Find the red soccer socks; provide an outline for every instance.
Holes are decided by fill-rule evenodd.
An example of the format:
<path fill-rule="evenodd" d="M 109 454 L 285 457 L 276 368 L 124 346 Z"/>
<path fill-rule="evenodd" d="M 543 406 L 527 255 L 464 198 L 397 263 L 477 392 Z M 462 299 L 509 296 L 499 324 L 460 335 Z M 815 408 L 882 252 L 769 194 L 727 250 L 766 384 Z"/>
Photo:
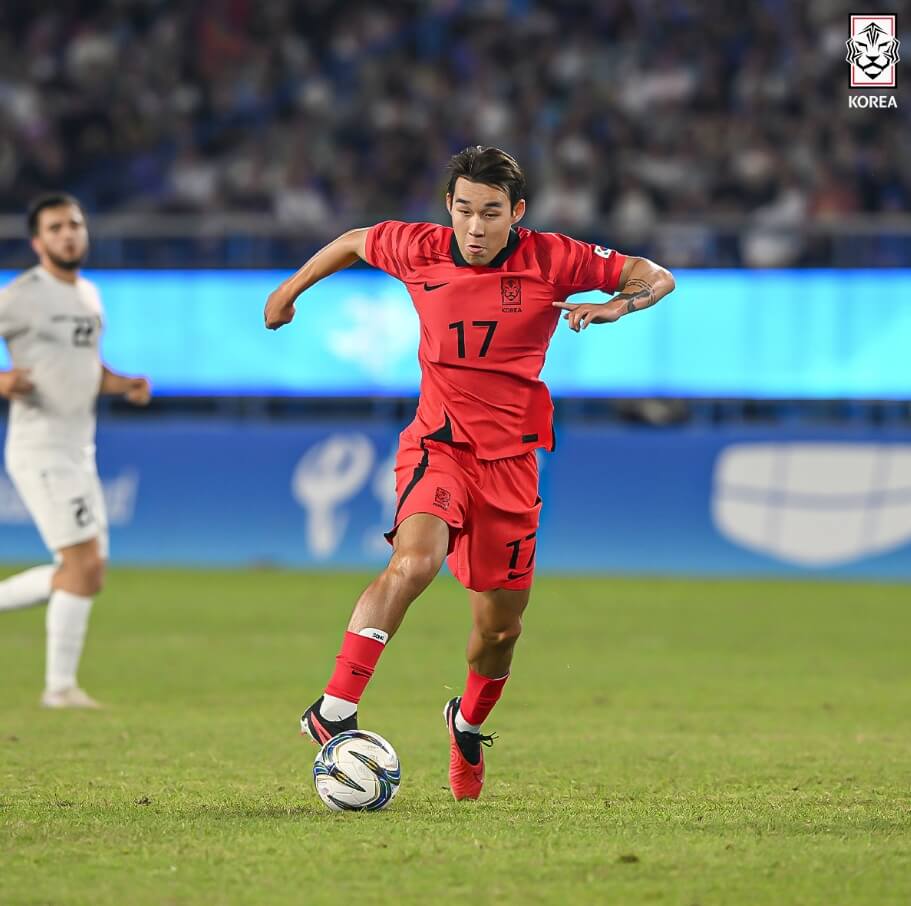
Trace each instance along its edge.
<path fill-rule="evenodd" d="M 460 707 L 461 715 L 468 724 L 480 727 L 486 719 L 499 699 L 509 675 L 494 679 L 483 676 L 469 669 L 464 693 L 461 698 Z"/>
<path fill-rule="evenodd" d="M 357 704 L 374 672 L 375 667 L 384 648 L 384 643 L 374 638 L 348 631 L 345 634 L 333 674 L 325 690 L 326 694 Z"/>

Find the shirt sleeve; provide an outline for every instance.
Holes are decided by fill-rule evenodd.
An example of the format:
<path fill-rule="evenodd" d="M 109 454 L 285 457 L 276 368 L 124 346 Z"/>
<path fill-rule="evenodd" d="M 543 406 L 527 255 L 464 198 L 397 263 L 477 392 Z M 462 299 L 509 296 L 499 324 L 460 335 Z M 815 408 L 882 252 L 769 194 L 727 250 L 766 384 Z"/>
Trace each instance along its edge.
<path fill-rule="evenodd" d="M 553 282 L 559 293 L 565 295 L 598 289 L 611 294 L 616 291 L 621 271 L 628 257 L 610 248 L 583 242 L 558 234 L 552 234 L 558 247 L 554 251 L 552 258 L 557 264 Z"/>
<path fill-rule="evenodd" d="M 106 322 L 106 319 L 104 307 L 98 287 L 93 283 L 89 283 L 91 291 L 97 310 L 100 325 L 102 330 Z"/>
<path fill-rule="evenodd" d="M 368 230 L 365 249 L 367 263 L 399 279 L 404 280 L 413 267 L 411 258 L 415 248 L 415 237 L 422 224 L 397 221 L 385 221 L 375 225 Z"/>
<path fill-rule="evenodd" d="M 25 325 L 21 319 L 15 297 L 12 291 L 8 287 L 0 289 L 0 337 L 8 338 L 24 329 Z"/>

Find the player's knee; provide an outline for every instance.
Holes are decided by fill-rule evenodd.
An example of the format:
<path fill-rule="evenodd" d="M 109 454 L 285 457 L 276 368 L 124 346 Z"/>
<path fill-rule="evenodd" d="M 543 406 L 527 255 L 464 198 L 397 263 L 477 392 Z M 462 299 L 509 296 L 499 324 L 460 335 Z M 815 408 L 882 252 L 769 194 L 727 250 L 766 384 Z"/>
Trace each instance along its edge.
<path fill-rule="evenodd" d="M 521 620 L 517 620 L 507 625 L 501 626 L 478 626 L 478 632 L 485 647 L 493 649 L 507 649 L 513 646 L 521 635 L 522 627 Z"/>
<path fill-rule="evenodd" d="M 414 584 L 425 586 L 431 582 L 442 566 L 443 556 L 431 550 L 418 548 L 401 551 L 397 551 L 390 564 L 391 568 L 407 581 Z"/>
<path fill-rule="evenodd" d="M 106 565 L 105 560 L 97 556 L 83 558 L 79 565 L 79 571 L 81 580 L 83 585 L 86 589 L 88 594 L 95 595 L 101 592 L 103 588 L 105 577 L 105 569 Z"/>

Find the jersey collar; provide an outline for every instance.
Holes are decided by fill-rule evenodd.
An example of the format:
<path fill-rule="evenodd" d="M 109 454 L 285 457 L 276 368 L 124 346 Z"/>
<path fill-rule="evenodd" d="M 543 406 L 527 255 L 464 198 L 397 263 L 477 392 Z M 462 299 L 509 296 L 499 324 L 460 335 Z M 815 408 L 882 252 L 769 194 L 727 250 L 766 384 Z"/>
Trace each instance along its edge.
<path fill-rule="evenodd" d="M 461 267 L 472 267 L 477 266 L 493 268 L 502 266 L 515 250 L 519 243 L 519 234 L 514 228 L 510 228 L 509 237 L 507 243 L 501 251 L 490 261 L 488 265 L 472 265 L 465 260 L 459 248 L 454 232 L 451 238 L 451 255 L 454 265 Z"/>

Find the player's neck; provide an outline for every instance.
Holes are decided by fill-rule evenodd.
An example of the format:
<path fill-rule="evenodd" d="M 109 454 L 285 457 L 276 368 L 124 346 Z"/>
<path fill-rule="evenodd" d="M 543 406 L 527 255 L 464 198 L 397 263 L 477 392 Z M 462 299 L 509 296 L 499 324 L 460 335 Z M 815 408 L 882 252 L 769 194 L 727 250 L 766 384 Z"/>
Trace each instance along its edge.
<path fill-rule="evenodd" d="M 79 278 L 79 269 L 68 269 L 57 266 L 51 261 L 43 257 L 40 261 L 40 266 L 56 279 L 71 284 L 76 284 Z"/>
<path fill-rule="evenodd" d="M 451 256 L 455 265 L 461 267 L 484 267 L 493 268 L 501 266 L 515 250 L 519 243 L 519 235 L 514 225 L 510 229 L 505 242 L 492 258 L 484 264 L 470 262 L 464 255 L 454 231 L 451 238 L 450 249 Z"/>

